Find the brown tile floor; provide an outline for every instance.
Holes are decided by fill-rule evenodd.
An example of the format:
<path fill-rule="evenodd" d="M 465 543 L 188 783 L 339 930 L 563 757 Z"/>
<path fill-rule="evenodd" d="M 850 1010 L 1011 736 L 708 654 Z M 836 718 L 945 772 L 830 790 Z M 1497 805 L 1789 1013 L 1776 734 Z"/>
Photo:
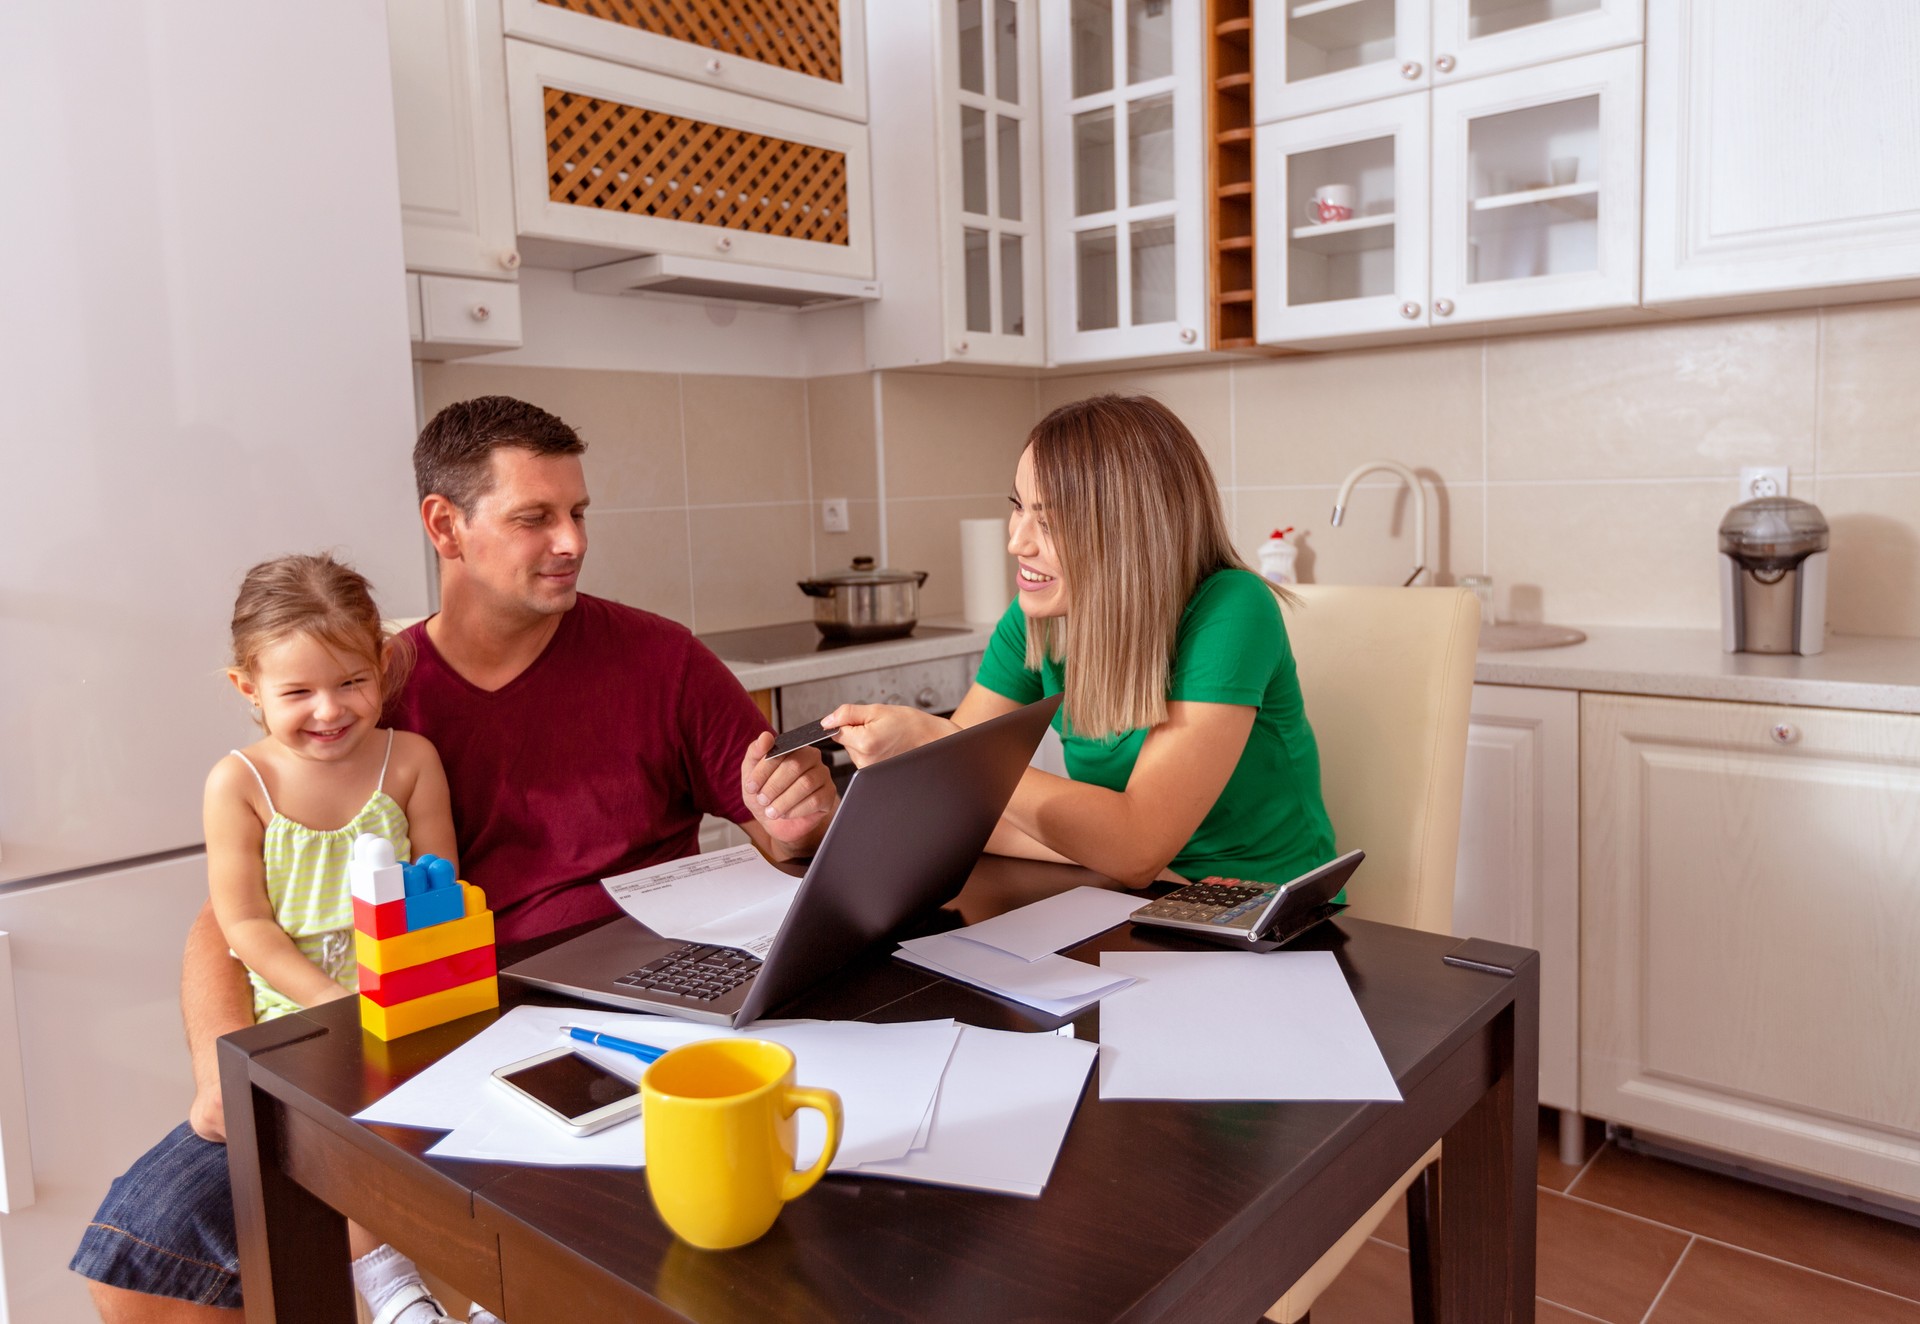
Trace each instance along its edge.
<path fill-rule="evenodd" d="M 1596 1127 L 1589 1135 L 1590 1160 L 1576 1168 L 1558 1162 L 1554 1113 L 1543 1109 L 1539 1153 L 1538 1321 L 1542 1324 L 1804 1324 L 1920 1324 L 1920 1229 L 1624 1150 L 1605 1142 Z M 1411 1324 L 1403 1207 L 1396 1209 L 1312 1310 L 1312 1324 Z"/>

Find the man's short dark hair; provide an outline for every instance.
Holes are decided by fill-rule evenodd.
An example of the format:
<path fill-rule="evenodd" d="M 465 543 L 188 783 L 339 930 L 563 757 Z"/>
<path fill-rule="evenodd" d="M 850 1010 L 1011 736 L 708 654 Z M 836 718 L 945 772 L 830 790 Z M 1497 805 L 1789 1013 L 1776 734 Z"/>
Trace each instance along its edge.
<path fill-rule="evenodd" d="M 488 493 L 492 485 L 491 455 L 503 447 L 520 448 L 540 456 L 581 454 L 587 448 L 573 429 L 559 418 L 535 405 L 507 396 L 484 396 L 448 405 L 436 414 L 421 432 L 412 455 L 419 500 L 435 494 L 444 496 L 465 516 L 470 518 L 477 502 Z"/>

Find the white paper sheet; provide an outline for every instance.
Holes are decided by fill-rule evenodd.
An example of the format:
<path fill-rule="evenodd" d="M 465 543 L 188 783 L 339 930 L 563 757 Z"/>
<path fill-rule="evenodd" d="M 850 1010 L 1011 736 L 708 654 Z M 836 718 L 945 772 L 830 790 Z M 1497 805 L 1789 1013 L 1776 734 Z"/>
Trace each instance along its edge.
<path fill-rule="evenodd" d="M 1142 981 L 1105 998 L 1100 1011 L 1100 1098 L 1106 1099 L 1399 1101 L 1400 1093 L 1333 954 L 1326 952 L 1220 953 L 1102 952 L 1102 969 Z"/>
<path fill-rule="evenodd" d="M 939 934 L 907 941 L 895 953 L 903 960 L 1055 1015 L 1071 1015 L 1109 993 L 1132 982 L 1132 978 L 1062 956 L 1047 955 L 1031 961 L 965 939 L 956 934 Z"/>
<path fill-rule="evenodd" d="M 1047 1181 L 1079 1101 L 1097 1046 L 1050 1033 L 1018 1034 L 964 1026 L 934 1107 L 933 1126 L 927 1144 L 899 1159 L 863 1164 L 855 1175 L 884 1176 L 1037 1197 Z"/>
<path fill-rule="evenodd" d="M 663 937 L 741 949 L 762 957 L 769 950 L 801 882 L 770 864 L 749 844 L 677 860 L 603 880 L 603 887 L 625 912 Z"/>
<path fill-rule="evenodd" d="M 1149 903 L 1150 898 L 1083 885 L 945 935 L 988 946 L 1031 961 L 1083 941 L 1126 920 L 1136 910 Z"/>
<path fill-rule="evenodd" d="M 786 1044 L 796 1055 L 798 1083 L 831 1088 L 842 1096 L 846 1120 L 836 1168 L 900 1157 L 925 1139 L 936 1094 L 960 1033 L 952 1020 L 890 1024 L 802 1021 L 760 1023 L 747 1032 L 700 1025 L 671 1018 L 612 1014 L 578 1008 L 521 1006 L 511 1010 L 492 1026 L 357 1115 L 356 1120 L 446 1130 L 450 1134 L 428 1152 L 437 1156 L 534 1163 L 634 1167 L 644 1164 L 644 1119 L 621 1123 L 588 1137 L 573 1137 L 509 1097 L 489 1076 L 494 1068 L 564 1043 L 636 1082 L 645 1065 L 632 1056 L 577 1043 L 561 1035 L 558 1026 L 572 1023 L 663 1048 L 713 1038 L 763 1038 Z M 800 1161 L 810 1162 L 824 1144 L 824 1122 L 811 1110 L 801 1111 L 798 1140 Z"/>

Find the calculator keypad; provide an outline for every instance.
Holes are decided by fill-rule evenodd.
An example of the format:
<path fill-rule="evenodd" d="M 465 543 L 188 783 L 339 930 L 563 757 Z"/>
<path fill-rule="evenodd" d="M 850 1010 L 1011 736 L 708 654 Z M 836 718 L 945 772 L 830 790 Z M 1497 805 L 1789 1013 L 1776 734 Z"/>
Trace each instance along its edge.
<path fill-rule="evenodd" d="M 1250 928 L 1259 911 L 1270 901 L 1276 888 L 1270 884 L 1249 883 L 1233 879 L 1209 878 L 1180 888 L 1135 912 L 1135 919 L 1168 920 L 1226 928 Z"/>

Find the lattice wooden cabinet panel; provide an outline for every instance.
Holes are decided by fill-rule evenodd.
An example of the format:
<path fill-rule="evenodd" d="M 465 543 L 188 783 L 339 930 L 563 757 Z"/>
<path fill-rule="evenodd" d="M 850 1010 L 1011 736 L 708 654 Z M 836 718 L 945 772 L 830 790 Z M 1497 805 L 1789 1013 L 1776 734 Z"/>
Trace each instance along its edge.
<path fill-rule="evenodd" d="M 865 9 L 862 0 L 501 0 L 507 35 L 600 59 L 669 74 L 701 84 L 852 119 L 866 119 Z"/>
<path fill-rule="evenodd" d="M 848 243 L 846 153 L 549 87 L 545 91 L 549 198 L 559 203 L 841 245 Z"/>
<path fill-rule="evenodd" d="M 836 0 L 733 0 L 719 5 L 710 0 L 673 3 L 666 0 L 538 0 L 550 6 L 830 81 L 841 81 L 840 6 Z"/>
<path fill-rule="evenodd" d="M 858 124 L 508 39 L 508 94 L 517 214 L 522 235 L 635 253 L 661 253 L 864 278 L 872 275 L 871 213 L 865 129 Z"/>

